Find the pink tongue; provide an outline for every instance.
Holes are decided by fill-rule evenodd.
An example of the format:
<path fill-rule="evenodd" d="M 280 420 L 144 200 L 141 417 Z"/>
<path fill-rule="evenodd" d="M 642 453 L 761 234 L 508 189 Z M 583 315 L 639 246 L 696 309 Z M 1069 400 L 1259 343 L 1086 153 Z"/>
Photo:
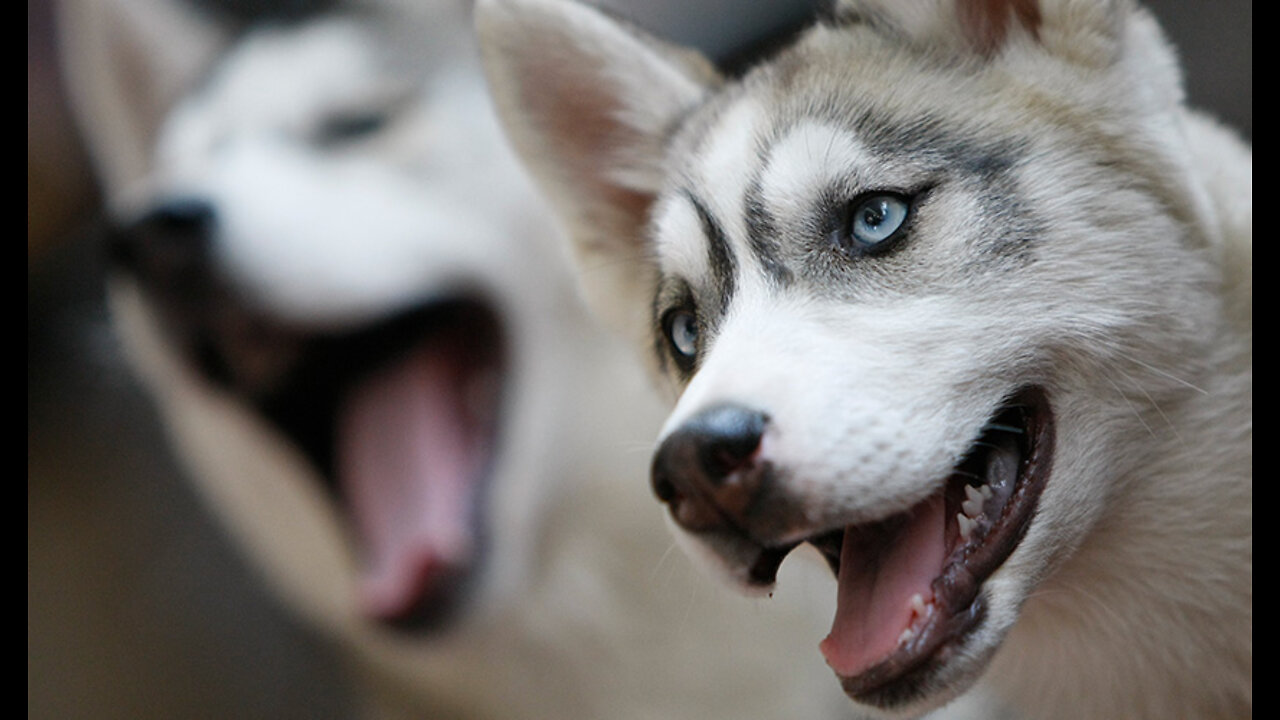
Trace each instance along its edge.
<path fill-rule="evenodd" d="M 932 597 L 931 583 L 941 573 L 945 550 L 945 499 L 940 495 L 916 507 L 904 526 L 892 537 L 888 548 L 866 547 L 865 537 L 850 528 L 845 532 L 838 578 L 837 610 L 832 629 L 820 648 L 829 666 L 841 677 L 855 677 L 887 657 L 898 647 L 900 635 L 912 624 L 911 597 L 918 593 L 927 604 Z"/>
<path fill-rule="evenodd" d="M 473 484 L 482 458 L 473 422 L 467 417 L 463 395 L 466 376 L 460 355 L 446 342 L 429 344 L 354 386 L 339 411 L 337 424 L 336 463 L 339 484 L 351 506 L 364 563 L 358 591 L 365 612 L 380 619 L 397 619 L 413 610 L 418 600 L 434 590 L 443 576 L 468 564 L 473 552 Z"/>

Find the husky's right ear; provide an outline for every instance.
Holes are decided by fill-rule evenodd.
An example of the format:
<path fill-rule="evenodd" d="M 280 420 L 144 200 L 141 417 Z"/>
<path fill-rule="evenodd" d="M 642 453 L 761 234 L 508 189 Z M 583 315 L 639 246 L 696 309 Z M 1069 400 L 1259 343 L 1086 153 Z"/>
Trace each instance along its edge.
<path fill-rule="evenodd" d="M 187 3 L 164 0 L 67 0 L 60 4 L 60 48 L 72 109 L 108 195 L 113 197 L 145 175 L 151 163 L 151 149 L 163 119 L 181 94 L 186 91 L 226 42 L 230 34 Z"/>
<path fill-rule="evenodd" d="M 643 332 L 648 282 L 656 270 L 646 246 L 645 226 L 650 208 L 663 180 L 664 143 L 675 122 L 721 81 L 717 73 L 702 55 L 663 43 L 592 8 L 558 0 L 480 0 L 477 9 L 477 24 L 486 70 L 499 114 L 515 147 L 571 235 L 584 289 L 594 309 L 629 334 Z"/>
<path fill-rule="evenodd" d="M 838 16 L 855 17 L 890 30 L 925 47 L 936 49 L 946 48 L 963 55 L 974 54 L 990 58 L 1017 37 L 1032 39 L 1043 49 L 1056 56 L 1089 68 L 1105 68 L 1119 57 L 1123 20 L 1132 9 L 1132 0 L 837 0 L 835 11 Z"/>

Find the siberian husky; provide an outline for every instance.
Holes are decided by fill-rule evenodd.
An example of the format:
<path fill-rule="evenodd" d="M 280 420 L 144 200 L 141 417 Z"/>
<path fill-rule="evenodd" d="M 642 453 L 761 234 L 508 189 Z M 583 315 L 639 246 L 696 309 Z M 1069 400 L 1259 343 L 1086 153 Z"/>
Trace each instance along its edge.
<path fill-rule="evenodd" d="M 1224 129 L 1185 108 L 1175 58 L 1150 15 L 1125 0 L 845 2 L 787 49 L 738 78 L 722 78 L 705 59 L 582 6 L 556 0 L 482 0 L 478 20 L 486 66 L 505 128 L 570 231 L 585 286 L 594 303 L 641 346 L 678 397 L 660 435 L 650 481 L 691 552 L 744 589 L 771 589 L 783 557 L 803 543 L 818 547 L 838 577 L 836 619 L 820 651 L 855 703 L 888 716 L 914 716 L 982 682 L 1025 718 L 1248 717 L 1251 713 L 1251 151 Z"/>
<path fill-rule="evenodd" d="M 285 601 L 350 649 L 381 710 L 413 717 L 648 718 L 837 717 L 847 705 L 808 648 L 832 602 L 798 593 L 765 604 L 711 591 L 681 559 L 641 481 L 647 462 L 645 442 L 661 420 L 638 364 L 597 330 L 581 305 L 551 225 L 491 117 L 465 5 L 409 3 L 403 8 L 356 7 L 341 16 L 283 21 L 221 39 L 179 4 L 92 2 L 67 7 L 69 46 L 82 119 L 97 148 L 121 229 L 113 247 L 112 310 L 127 349 L 153 394 L 200 489 L 248 555 Z M 185 95 L 170 109 L 152 105 L 174 95 L 173 78 L 184 78 Z M 185 54 L 195 48 L 212 60 L 205 66 Z"/>

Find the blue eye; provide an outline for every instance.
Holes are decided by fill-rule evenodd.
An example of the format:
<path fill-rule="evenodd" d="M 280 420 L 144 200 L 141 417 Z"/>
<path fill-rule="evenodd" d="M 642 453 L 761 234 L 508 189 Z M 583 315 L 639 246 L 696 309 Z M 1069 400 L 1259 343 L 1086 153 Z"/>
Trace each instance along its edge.
<path fill-rule="evenodd" d="M 688 310 L 671 310 L 665 315 L 663 323 L 667 337 L 677 359 L 683 365 L 690 363 L 696 356 L 698 347 L 699 331 L 697 319 L 694 313 Z"/>
<path fill-rule="evenodd" d="M 878 193 L 864 196 L 854 201 L 850 206 L 845 225 L 840 232 L 840 245 L 856 253 L 872 253 L 887 249 L 897 237 L 904 225 L 910 210 L 909 200 L 894 193 Z"/>

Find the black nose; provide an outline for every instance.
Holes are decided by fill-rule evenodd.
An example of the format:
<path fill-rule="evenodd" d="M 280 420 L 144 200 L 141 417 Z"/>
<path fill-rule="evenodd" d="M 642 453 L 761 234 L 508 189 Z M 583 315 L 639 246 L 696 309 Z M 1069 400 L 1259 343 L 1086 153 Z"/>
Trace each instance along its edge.
<path fill-rule="evenodd" d="M 768 419 L 762 412 L 735 405 L 717 405 L 694 416 L 664 440 L 655 455 L 652 470 L 652 484 L 655 495 L 668 504 L 676 521 L 690 531 L 704 531 L 739 525 L 759 488 L 761 475 L 756 456 Z"/>
<path fill-rule="evenodd" d="M 191 198 L 178 198 L 163 202 L 132 223 L 116 229 L 112 234 L 109 251 L 112 261 L 151 282 L 179 287 L 200 277 L 207 267 L 216 220 L 214 207 L 207 201 Z"/>

